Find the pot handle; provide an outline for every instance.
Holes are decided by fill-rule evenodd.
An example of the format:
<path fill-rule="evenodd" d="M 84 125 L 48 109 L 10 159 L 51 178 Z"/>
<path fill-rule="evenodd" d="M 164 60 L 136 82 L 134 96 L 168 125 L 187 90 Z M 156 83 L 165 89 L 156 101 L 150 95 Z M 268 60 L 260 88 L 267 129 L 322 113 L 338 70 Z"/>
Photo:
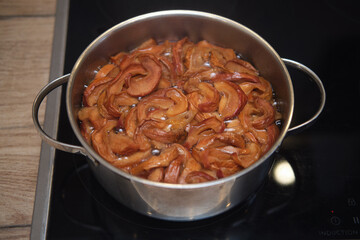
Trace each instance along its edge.
<path fill-rule="evenodd" d="M 64 84 L 68 81 L 70 74 L 68 74 L 54 80 L 50 82 L 44 87 L 42 88 L 36 97 L 33 104 L 32 110 L 32 114 L 33 120 L 35 127 L 40 134 L 41 138 L 47 143 L 57 149 L 68 152 L 73 153 L 80 153 L 86 156 L 88 156 L 87 151 L 82 147 L 74 145 L 63 143 L 56 140 L 51 137 L 44 131 L 40 125 L 38 117 L 38 113 L 40 105 L 45 97 L 53 90 L 58 87 Z"/>
<path fill-rule="evenodd" d="M 317 119 L 317 118 L 323 110 L 324 106 L 325 106 L 326 96 L 325 90 L 322 82 L 320 79 L 311 69 L 304 65 L 300 63 L 293 60 L 282 58 L 282 61 L 287 65 L 298 69 L 307 74 L 317 85 L 319 89 L 321 97 L 320 101 L 320 105 L 316 113 L 308 120 L 296 126 L 292 127 L 288 129 L 288 133 L 292 132 L 297 131 L 304 128 L 311 123 Z"/>

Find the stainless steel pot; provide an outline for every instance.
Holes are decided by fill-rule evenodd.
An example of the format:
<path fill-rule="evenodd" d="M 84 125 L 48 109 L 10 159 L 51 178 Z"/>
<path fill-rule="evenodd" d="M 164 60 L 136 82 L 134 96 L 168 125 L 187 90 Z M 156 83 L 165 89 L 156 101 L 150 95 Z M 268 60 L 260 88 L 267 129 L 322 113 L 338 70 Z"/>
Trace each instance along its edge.
<path fill-rule="evenodd" d="M 223 212 L 242 202 L 258 189 L 268 172 L 272 162 L 272 155 L 280 145 L 288 132 L 302 128 L 316 119 L 323 109 L 325 102 L 325 91 L 320 79 L 307 67 L 294 61 L 280 58 L 271 46 L 253 31 L 238 23 L 220 16 L 207 13 L 194 11 L 173 10 L 150 13 L 133 18 L 113 27 L 101 35 L 89 45 L 79 58 L 73 68 L 72 72 L 51 82 L 40 91 L 34 102 L 33 109 L 33 115 L 34 123 L 43 140 L 57 149 L 73 153 L 80 153 L 88 157 L 91 168 L 97 179 L 106 190 L 121 203 L 138 212 L 156 218 L 181 221 L 203 219 Z M 77 113 L 81 105 L 81 100 L 85 85 L 94 77 L 95 71 L 98 67 L 107 63 L 109 57 L 121 51 L 128 51 L 134 48 L 144 41 L 152 37 L 159 41 L 168 40 L 178 40 L 186 36 L 195 42 L 205 39 L 214 44 L 234 49 L 239 52 L 258 69 L 263 76 L 272 83 L 283 118 L 280 134 L 278 139 L 270 150 L 263 157 L 250 167 L 232 176 L 211 182 L 195 184 L 172 184 L 152 182 L 126 173 L 114 167 L 99 156 L 81 135 L 77 119 Z M 76 146 L 63 143 L 53 139 L 46 134 L 39 125 L 38 116 L 39 106 L 43 99 L 50 91 L 68 81 L 66 97 L 67 113 L 73 130 L 82 146 Z M 320 90 L 321 100 L 318 111 L 306 122 L 290 129 L 294 105 L 294 96 L 292 83 L 285 64 L 301 69 L 315 81 Z"/>

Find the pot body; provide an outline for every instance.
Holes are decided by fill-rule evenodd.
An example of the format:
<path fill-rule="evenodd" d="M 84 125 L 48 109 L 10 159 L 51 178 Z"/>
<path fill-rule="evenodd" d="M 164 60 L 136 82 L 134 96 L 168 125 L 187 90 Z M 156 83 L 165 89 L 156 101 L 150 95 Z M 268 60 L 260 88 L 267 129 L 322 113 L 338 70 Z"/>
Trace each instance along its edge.
<path fill-rule="evenodd" d="M 90 164 L 94 175 L 106 190 L 120 202 L 140 213 L 157 218 L 180 221 L 201 219 L 221 213 L 244 201 L 259 188 L 270 168 L 273 153 L 280 145 L 287 132 L 292 117 L 294 101 L 293 90 L 290 77 L 282 60 L 269 44 L 254 32 L 240 24 L 225 18 L 215 15 L 201 12 L 176 10 L 151 13 L 134 18 L 117 25 L 107 31 L 92 42 L 79 58 L 70 75 L 67 91 L 67 108 L 69 119 L 75 134 L 85 149 L 89 158 L 93 160 Z M 81 135 L 77 118 L 77 114 L 81 106 L 82 95 L 84 88 L 93 78 L 98 68 L 108 62 L 109 57 L 121 51 L 130 51 L 149 38 L 153 38 L 160 42 L 167 40 L 178 40 L 186 36 L 191 40 L 197 42 L 204 39 L 212 43 L 223 47 L 232 48 L 253 64 L 268 81 L 270 81 L 276 94 L 276 99 L 283 118 L 279 137 L 272 148 L 258 161 L 248 168 L 232 176 L 212 182 L 196 184 L 174 184 L 156 183 L 127 174 L 114 167 L 99 156 L 86 142 Z"/>
<path fill-rule="evenodd" d="M 152 217 L 165 220 L 180 221 L 198 220 L 210 217 L 224 212 L 246 201 L 251 196 L 256 193 L 263 182 L 269 171 L 273 158 L 269 157 L 261 165 L 238 178 L 227 179 L 224 181 L 218 181 L 214 182 L 210 185 L 195 185 L 190 188 L 181 188 L 180 184 L 178 189 L 169 184 L 154 184 L 129 178 L 123 177 L 101 164 L 97 166 L 91 163 L 89 163 L 96 178 L 109 194 L 113 196 L 116 200 L 139 213 Z"/>

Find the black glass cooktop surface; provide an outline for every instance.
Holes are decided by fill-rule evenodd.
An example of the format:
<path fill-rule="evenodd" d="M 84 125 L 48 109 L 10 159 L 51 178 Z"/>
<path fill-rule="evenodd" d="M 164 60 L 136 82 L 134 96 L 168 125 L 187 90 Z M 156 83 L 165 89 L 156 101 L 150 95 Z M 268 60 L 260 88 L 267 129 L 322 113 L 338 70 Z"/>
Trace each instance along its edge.
<path fill-rule="evenodd" d="M 244 203 L 220 215 L 208 219 L 191 222 L 177 222 L 157 220 L 134 212 L 116 201 L 101 187 L 92 174 L 84 156 L 56 151 L 47 239 L 170 239 L 244 239 L 360 239 L 360 197 L 359 110 L 360 84 L 357 71 L 360 53 L 360 18 L 352 1 L 234 1 L 133 1 L 75 0 L 70 2 L 65 65 L 65 73 L 71 72 L 72 66 L 89 43 L 108 28 L 126 19 L 152 11 L 172 9 L 189 9 L 210 12 L 232 19 L 252 29 L 272 45 L 280 56 L 298 61 L 306 65 L 319 75 L 323 82 L 327 93 L 327 101 L 323 113 L 313 125 L 301 132 L 286 137 L 278 153 L 275 154 L 273 165 L 268 177 L 261 187 Z M 306 119 L 318 106 L 319 94 L 314 85 L 302 74 L 289 68 L 294 84 L 296 100 L 294 121 L 293 125 Z M 65 107 L 65 94 L 63 91 L 58 139 L 65 142 L 78 144 L 68 122 Z"/>

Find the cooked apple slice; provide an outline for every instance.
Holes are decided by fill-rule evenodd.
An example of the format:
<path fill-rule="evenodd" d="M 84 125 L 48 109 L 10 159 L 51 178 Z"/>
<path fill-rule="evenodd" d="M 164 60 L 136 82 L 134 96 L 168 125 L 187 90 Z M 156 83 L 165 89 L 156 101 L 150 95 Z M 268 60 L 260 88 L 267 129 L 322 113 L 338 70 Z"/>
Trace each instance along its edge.
<path fill-rule="evenodd" d="M 85 107 L 81 109 L 78 113 L 78 117 L 80 121 L 85 122 L 89 122 L 94 129 L 97 130 L 103 127 L 107 122 L 107 120 L 101 116 L 97 107 L 98 106 L 95 106 L 91 107 Z"/>
<path fill-rule="evenodd" d="M 162 111 L 165 117 L 166 112 L 174 103 L 171 99 L 164 97 L 152 95 L 148 97 L 143 99 L 139 102 L 137 106 L 138 110 L 137 111 L 137 117 L 140 124 L 143 120 L 148 119 L 149 115 L 151 112 L 158 111 Z"/>
<path fill-rule="evenodd" d="M 121 117 L 124 113 L 129 111 L 130 106 L 134 105 L 138 103 L 138 99 L 130 96 L 125 92 L 127 91 L 124 91 L 117 95 L 111 95 L 107 101 L 106 100 L 105 106 L 109 114 L 115 117 Z"/>
<path fill-rule="evenodd" d="M 119 76 L 119 68 L 112 64 L 107 64 L 100 69 L 96 75 L 94 79 L 84 91 L 83 99 L 84 105 L 88 106 L 92 106 L 96 103 L 99 96 L 108 85 L 115 79 L 118 74 Z"/>
<path fill-rule="evenodd" d="M 175 71 L 177 75 L 182 75 L 184 71 L 184 67 L 182 62 L 183 48 L 184 42 L 185 44 L 188 40 L 188 38 L 186 37 L 181 40 L 176 42 L 175 46 L 172 49 L 172 61 L 175 68 Z"/>
<path fill-rule="evenodd" d="M 164 168 L 160 167 L 158 168 L 156 168 L 152 170 L 148 176 L 148 179 L 152 181 L 158 182 L 162 182 L 162 181 L 164 177 Z"/>
<path fill-rule="evenodd" d="M 135 131 L 137 127 L 137 107 L 135 107 L 130 110 L 125 118 L 124 122 L 124 126 L 126 133 L 129 137 L 133 137 L 135 133 Z"/>
<path fill-rule="evenodd" d="M 204 82 L 202 82 L 198 84 L 199 91 L 196 92 L 192 94 L 195 96 L 191 96 L 192 98 L 193 104 L 202 112 L 213 112 L 217 110 L 220 98 L 220 95 L 218 91 L 211 84 Z"/>
<path fill-rule="evenodd" d="M 204 151 L 200 154 L 201 158 L 201 161 L 206 169 L 216 171 L 216 175 L 219 177 L 225 177 L 233 174 L 241 170 L 241 168 L 233 159 L 233 155 L 236 154 L 232 151 L 239 151 L 240 149 L 230 146 L 226 146 L 222 147 L 216 148 L 211 148 Z"/>
<path fill-rule="evenodd" d="M 141 49 L 145 49 L 158 45 L 155 39 L 154 38 L 150 38 L 144 42 L 140 44 L 141 45 L 137 47 L 134 51 Z"/>
<path fill-rule="evenodd" d="M 110 113 L 109 115 L 107 108 L 106 110 L 105 104 L 107 100 L 107 92 L 105 91 L 103 91 L 99 97 L 97 102 L 97 106 L 99 110 L 99 113 L 105 118 L 109 119 L 113 119 L 113 115 L 112 117 Z"/>
<path fill-rule="evenodd" d="M 143 75 L 146 74 L 146 70 L 144 69 L 142 65 L 138 64 L 130 64 L 126 69 L 118 74 L 111 83 L 111 84 L 107 90 L 109 96 L 118 94 L 123 91 L 123 87 L 126 81 L 133 76 Z"/>
<path fill-rule="evenodd" d="M 163 150 L 160 155 L 157 156 L 153 156 L 147 160 L 141 163 L 130 170 L 131 174 L 136 175 L 140 174 L 143 170 L 148 170 L 159 167 L 165 167 L 169 166 L 170 163 L 179 156 L 178 149 L 174 146 L 170 146 L 170 147 Z"/>
<path fill-rule="evenodd" d="M 254 102 L 245 106 L 244 110 L 240 113 L 239 118 L 245 128 L 253 127 L 257 129 L 264 129 L 274 123 L 275 119 L 275 111 L 273 107 L 270 102 L 264 99 L 260 98 L 255 98 Z"/>
<path fill-rule="evenodd" d="M 191 171 L 186 177 L 185 182 L 190 184 L 193 183 L 199 183 L 211 181 L 216 180 L 216 178 L 207 173 L 203 171 Z"/>
<path fill-rule="evenodd" d="M 158 85 L 158 89 L 161 89 L 170 88 L 172 84 L 170 80 L 168 79 L 170 78 L 167 78 L 161 77 Z"/>
<path fill-rule="evenodd" d="M 235 162 L 244 168 L 247 168 L 259 159 L 261 155 L 261 150 L 260 146 L 257 143 L 251 142 L 247 144 L 245 149 L 240 152 L 240 151 L 235 154 L 233 154 L 233 158 Z"/>
<path fill-rule="evenodd" d="M 187 97 L 183 94 L 181 90 L 174 88 L 167 90 L 165 96 L 174 101 L 174 105 L 170 107 L 169 108 L 166 113 L 169 117 L 175 116 L 184 112 L 188 109 L 188 102 Z"/>
<path fill-rule="evenodd" d="M 180 175 L 178 179 L 178 183 L 182 184 L 186 183 L 186 178 L 188 175 L 190 173 L 194 171 L 200 171 L 202 167 L 201 166 L 199 162 L 197 161 L 192 157 L 191 156 L 189 152 L 190 157 L 185 157 L 184 168 Z"/>
<path fill-rule="evenodd" d="M 158 141 L 162 143 L 174 143 L 179 141 L 184 135 L 184 129 L 171 129 L 171 126 L 166 125 L 166 121 L 148 120 L 143 122 L 140 127 L 140 131 L 147 137 L 154 140 Z"/>
<path fill-rule="evenodd" d="M 128 78 L 127 83 L 129 87 L 127 90 L 128 94 L 135 97 L 139 97 L 144 96 L 150 93 L 155 89 L 159 82 L 161 76 L 162 70 L 160 63 L 159 63 L 155 60 L 156 59 L 149 56 L 151 55 L 144 55 L 139 57 L 141 64 L 146 71 L 147 72 L 146 76 L 142 77 L 134 77 Z"/>
<path fill-rule="evenodd" d="M 116 75 L 112 77 L 115 77 L 119 71 L 119 70 L 115 65 L 111 64 L 107 64 L 102 67 L 101 68 L 96 74 L 93 81 L 95 81 L 99 78 L 102 78 L 108 76 L 109 73 L 113 71 L 112 76 L 113 75 L 115 74 Z M 116 71 L 114 71 L 113 72 L 114 67 Z"/>
<path fill-rule="evenodd" d="M 111 163 L 117 159 L 118 158 L 115 154 L 111 149 L 109 145 L 108 133 L 114 129 L 116 127 L 117 121 L 113 120 L 108 120 L 104 126 L 101 129 L 94 131 L 91 137 L 92 143 L 92 145 L 96 152 L 107 161 Z"/>
<path fill-rule="evenodd" d="M 222 132 L 224 133 L 221 133 L 205 137 L 199 140 L 199 141 L 195 148 L 202 151 L 203 150 L 207 148 L 211 148 L 228 145 L 234 146 L 240 148 L 244 148 L 245 146 L 245 142 L 242 136 L 238 134 L 234 133 L 226 132 Z"/>
<path fill-rule="evenodd" d="M 230 81 L 238 83 L 248 82 L 252 82 L 256 83 L 260 81 L 258 76 L 256 76 L 252 74 L 235 72 L 233 73 L 226 72 L 222 72 L 215 75 L 212 78 L 213 81 L 219 81 L 223 80 L 226 81 Z"/>
<path fill-rule="evenodd" d="M 259 75 L 258 71 L 248 62 L 245 61 L 237 58 L 236 58 L 229 61 L 225 64 L 225 67 L 226 69 L 231 71 L 232 72 L 245 73 L 255 75 Z"/>
<path fill-rule="evenodd" d="M 214 68 L 216 67 L 223 68 L 224 64 L 228 61 L 232 59 L 236 58 L 235 51 L 234 53 L 233 49 L 219 47 L 210 43 L 205 40 L 198 42 L 197 46 L 207 50 L 208 51 L 209 59 L 209 64 Z"/>
<path fill-rule="evenodd" d="M 198 142 L 201 133 L 207 130 L 211 130 L 215 133 L 219 133 L 223 131 L 225 126 L 223 122 L 214 117 L 211 117 L 197 124 L 191 126 L 188 136 L 184 144 L 186 148 L 190 149 Z"/>
<path fill-rule="evenodd" d="M 158 59 L 162 69 L 162 75 L 159 83 L 158 88 L 165 88 L 165 86 L 170 87 L 177 84 L 175 84 L 175 79 L 177 78 L 175 70 L 175 66 L 173 64 L 169 59 L 170 57 L 162 55 L 161 56 L 157 56 Z"/>
<path fill-rule="evenodd" d="M 152 156 L 151 154 L 151 150 L 146 150 L 148 151 L 140 151 L 127 156 L 124 156 L 120 157 L 111 163 L 116 167 L 119 168 L 123 168 L 128 167 L 141 162 L 144 161 Z"/>
<path fill-rule="evenodd" d="M 133 138 L 135 142 L 139 145 L 139 149 L 142 151 L 143 151 L 147 150 L 151 148 L 151 144 L 149 140 L 138 127 L 137 127 L 135 131 L 134 136 Z"/>
<path fill-rule="evenodd" d="M 112 130 L 109 134 L 109 145 L 112 151 L 117 154 L 122 155 L 128 155 L 133 153 L 139 150 L 139 148 L 138 144 L 135 143 L 132 138 L 131 138 L 125 134 L 120 133 L 116 133 L 113 131 Z"/>
<path fill-rule="evenodd" d="M 184 65 L 188 68 L 184 75 L 188 76 L 196 72 L 199 72 L 210 69 L 212 67 L 222 67 L 228 61 L 236 57 L 235 53 L 232 49 L 224 48 L 216 46 L 210 43 L 205 40 L 199 42 L 195 45 L 189 48 L 186 53 L 185 61 Z"/>
<path fill-rule="evenodd" d="M 274 124 L 273 124 L 268 127 L 267 128 L 266 130 L 268 138 L 267 143 L 262 146 L 262 152 L 263 154 L 267 152 L 272 147 L 279 135 L 279 127 Z"/>
<path fill-rule="evenodd" d="M 196 45 L 189 48 L 188 49 L 186 53 L 184 64 L 187 69 L 187 70 L 184 74 L 184 75 L 189 76 L 197 72 L 203 71 L 207 69 L 209 69 L 209 65 L 205 64 L 208 62 L 210 55 L 208 49 L 209 48 L 200 47 Z"/>
<path fill-rule="evenodd" d="M 170 163 L 168 167 L 166 168 L 164 176 L 164 182 L 169 183 L 177 183 L 180 173 L 183 161 L 184 161 L 184 157 L 180 155 Z"/>
<path fill-rule="evenodd" d="M 175 116 L 169 118 L 165 120 L 166 125 L 170 126 L 171 124 L 171 129 L 185 129 L 188 124 L 193 120 L 197 112 L 196 110 L 192 109 L 189 110 Z"/>
<path fill-rule="evenodd" d="M 212 112 L 217 110 L 219 101 L 220 101 L 220 94 L 211 84 L 203 82 L 199 84 L 200 93 L 203 97 L 202 101 L 201 102 L 198 106 L 199 110 L 203 112 Z"/>
<path fill-rule="evenodd" d="M 246 104 L 247 100 L 247 96 L 245 94 L 237 84 L 231 82 L 225 81 L 219 81 L 214 83 L 215 88 L 222 94 L 219 104 L 219 110 L 218 110 L 222 118 L 226 120 L 229 119 L 233 118 L 235 116 L 243 109 Z"/>
<path fill-rule="evenodd" d="M 114 80 L 113 78 L 107 77 L 102 77 L 104 78 L 99 78 L 92 82 L 90 84 L 85 90 L 83 96 L 83 104 L 86 106 L 94 106 L 97 102 L 99 97 L 106 88 L 110 85 L 112 80 Z"/>

